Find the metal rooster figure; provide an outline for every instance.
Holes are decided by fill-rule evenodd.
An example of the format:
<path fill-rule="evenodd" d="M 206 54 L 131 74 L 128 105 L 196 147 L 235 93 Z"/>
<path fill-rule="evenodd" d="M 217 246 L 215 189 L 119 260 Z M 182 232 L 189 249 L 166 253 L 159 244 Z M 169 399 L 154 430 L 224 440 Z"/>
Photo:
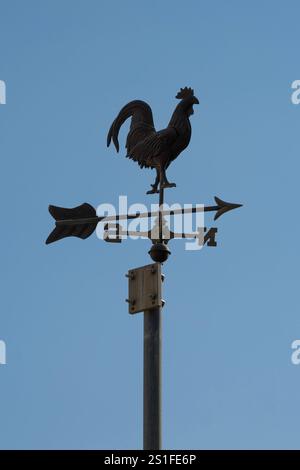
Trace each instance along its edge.
<path fill-rule="evenodd" d="M 170 183 L 167 178 L 166 171 L 169 166 L 189 144 L 191 136 L 191 126 L 189 118 L 194 112 L 193 105 L 200 103 L 195 95 L 193 89 L 186 87 L 180 89 L 176 96 L 180 101 L 174 111 L 167 128 L 159 131 L 155 130 L 152 111 L 150 106 L 146 102 L 139 100 L 135 100 L 130 102 L 122 108 L 118 115 L 111 125 L 107 139 L 107 146 L 109 146 L 112 140 L 118 153 L 119 149 L 118 133 L 122 125 L 127 119 L 131 117 L 131 122 L 130 129 L 126 141 L 127 157 L 137 162 L 141 168 L 147 168 L 156 169 L 156 178 L 151 190 L 146 193 L 149 194 L 158 193 L 159 184 L 161 189 L 166 188 L 176 187 L 176 183 Z"/>

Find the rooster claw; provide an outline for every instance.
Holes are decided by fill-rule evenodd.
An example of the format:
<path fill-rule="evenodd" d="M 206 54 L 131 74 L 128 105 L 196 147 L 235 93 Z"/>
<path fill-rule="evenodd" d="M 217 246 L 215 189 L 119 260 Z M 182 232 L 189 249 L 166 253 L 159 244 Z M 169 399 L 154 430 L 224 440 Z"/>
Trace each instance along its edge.
<path fill-rule="evenodd" d="M 164 184 L 163 182 L 161 186 L 163 189 L 167 188 L 171 188 L 176 187 L 176 183 L 172 183 L 166 182 Z"/>
<path fill-rule="evenodd" d="M 147 191 L 146 195 L 147 194 L 154 194 L 159 193 L 159 190 L 155 189 L 154 189 Z"/>
<path fill-rule="evenodd" d="M 158 190 L 156 185 L 152 185 L 151 183 L 152 190 L 147 191 L 146 195 L 147 194 L 152 194 L 159 193 L 159 190 Z"/>

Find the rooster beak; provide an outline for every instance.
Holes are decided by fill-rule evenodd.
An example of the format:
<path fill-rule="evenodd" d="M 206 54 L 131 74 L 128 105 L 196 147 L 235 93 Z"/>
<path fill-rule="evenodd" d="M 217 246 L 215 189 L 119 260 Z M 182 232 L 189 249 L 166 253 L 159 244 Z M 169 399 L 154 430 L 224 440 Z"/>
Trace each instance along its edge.
<path fill-rule="evenodd" d="M 198 99 L 195 97 L 194 98 L 194 104 L 200 104 Z"/>

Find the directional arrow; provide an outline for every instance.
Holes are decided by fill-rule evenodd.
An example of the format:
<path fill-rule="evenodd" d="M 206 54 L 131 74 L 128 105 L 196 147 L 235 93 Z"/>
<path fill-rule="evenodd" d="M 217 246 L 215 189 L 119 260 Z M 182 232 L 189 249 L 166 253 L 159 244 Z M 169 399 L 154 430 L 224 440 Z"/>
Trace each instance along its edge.
<path fill-rule="evenodd" d="M 87 238 L 93 233 L 96 228 L 98 223 L 102 221 L 109 222 L 123 220 L 129 220 L 139 218 L 146 218 L 169 215 L 187 214 L 201 212 L 216 212 L 214 219 L 215 220 L 228 211 L 241 207 L 243 204 L 238 204 L 226 202 L 215 196 L 215 201 L 217 205 L 211 206 L 207 206 L 169 210 L 163 210 L 159 211 L 130 214 L 120 214 L 108 216 L 97 216 L 96 211 L 90 204 L 86 203 L 74 208 L 63 208 L 51 205 L 49 207 L 49 211 L 55 220 L 55 227 L 46 240 L 46 245 L 66 237 L 73 236 L 83 239 Z"/>

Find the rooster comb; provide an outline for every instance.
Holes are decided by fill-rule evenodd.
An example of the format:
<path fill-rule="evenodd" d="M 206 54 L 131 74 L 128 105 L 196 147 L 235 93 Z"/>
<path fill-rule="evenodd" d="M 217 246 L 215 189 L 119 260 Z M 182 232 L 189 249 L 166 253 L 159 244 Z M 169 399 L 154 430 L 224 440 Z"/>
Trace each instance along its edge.
<path fill-rule="evenodd" d="M 193 89 L 189 87 L 184 87 L 186 88 L 180 88 L 180 90 L 177 94 L 176 97 L 177 99 L 181 99 L 188 98 L 194 96 L 194 91 Z"/>

